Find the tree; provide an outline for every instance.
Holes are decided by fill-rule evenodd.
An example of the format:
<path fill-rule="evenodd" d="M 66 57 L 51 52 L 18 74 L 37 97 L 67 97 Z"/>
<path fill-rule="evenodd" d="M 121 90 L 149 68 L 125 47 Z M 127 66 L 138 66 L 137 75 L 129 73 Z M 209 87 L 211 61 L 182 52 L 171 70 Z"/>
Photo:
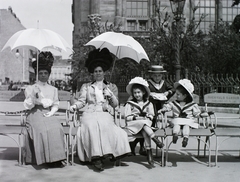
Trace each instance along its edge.
<path fill-rule="evenodd" d="M 230 6 L 232 7 L 236 5 L 236 6 L 239 5 L 240 1 L 240 0 L 233 0 L 233 4 Z"/>

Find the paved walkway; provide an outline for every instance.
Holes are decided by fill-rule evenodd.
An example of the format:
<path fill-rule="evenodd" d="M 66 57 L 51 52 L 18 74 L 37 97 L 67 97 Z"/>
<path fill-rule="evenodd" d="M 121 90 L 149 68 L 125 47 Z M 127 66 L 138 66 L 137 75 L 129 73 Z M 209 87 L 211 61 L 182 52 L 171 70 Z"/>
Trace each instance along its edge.
<path fill-rule="evenodd" d="M 105 161 L 106 169 L 101 173 L 94 171 L 91 165 L 84 165 L 80 163 L 77 157 L 75 157 L 76 164 L 73 166 L 67 166 L 63 168 L 49 169 L 44 166 L 34 166 L 30 165 L 20 166 L 17 165 L 18 155 L 18 150 L 15 143 L 10 139 L 4 136 L 0 136 L 0 181 L 7 182 L 13 181 L 26 182 L 47 182 L 52 181 L 63 182 L 70 181 L 93 182 L 97 181 L 112 182 L 137 182 L 150 181 L 187 182 L 191 181 L 198 182 L 229 182 L 239 182 L 240 176 L 239 170 L 240 168 L 240 158 L 238 158 L 240 146 L 239 138 L 232 139 L 222 145 L 220 153 L 218 166 L 214 167 L 208 167 L 200 162 L 207 162 L 209 158 L 205 157 L 199 158 L 199 162 L 195 157 L 196 153 L 197 143 L 195 139 L 191 138 L 186 149 L 182 150 L 180 138 L 176 145 L 172 145 L 169 154 L 169 161 L 166 165 L 166 167 L 161 167 L 160 164 L 161 158 L 157 157 L 154 158 L 156 167 L 150 170 L 145 157 L 139 155 L 126 158 L 122 160 L 122 166 L 116 167 L 111 161 Z M 11 111 L 16 111 L 21 108 L 21 104 L 5 103 L 0 102 L 0 112 L 3 109 Z M 7 123 L 13 124 L 20 122 L 17 116 L 0 116 L 0 124 Z M 231 119 L 226 122 L 221 121 L 222 124 L 239 124 L 239 120 L 235 119 Z M 239 115 L 221 113 L 217 113 L 218 116 L 226 117 L 227 116 L 237 117 Z M 212 137 L 211 141 L 212 147 L 210 148 L 214 149 L 215 137 Z M 59 113 L 58 117 L 64 120 L 64 113 Z M 139 148 L 135 149 L 137 153 Z M 213 150 L 212 152 L 213 156 L 215 154 Z M 212 161 L 214 162 L 214 157 L 212 157 Z"/>

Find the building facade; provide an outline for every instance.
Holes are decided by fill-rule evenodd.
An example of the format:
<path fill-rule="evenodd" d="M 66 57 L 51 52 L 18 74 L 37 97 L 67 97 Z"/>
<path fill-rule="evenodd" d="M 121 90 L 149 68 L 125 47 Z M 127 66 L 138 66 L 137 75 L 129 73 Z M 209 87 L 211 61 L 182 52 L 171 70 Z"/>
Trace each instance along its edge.
<path fill-rule="evenodd" d="M 16 54 L 16 50 L 12 51 L 8 48 L 0 52 L 0 78 L 1 82 L 7 82 L 11 81 L 16 82 L 20 81 L 20 82 L 29 80 L 30 72 L 32 70 L 29 70 L 30 58 L 29 60 L 30 55 L 29 51 L 25 49 L 18 49 L 18 54 Z M 14 12 L 13 11 L 11 7 L 7 8 L 9 9 L 0 9 L 0 49 L 1 51 L 3 47 L 7 41 L 12 35 L 18 31 L 22 30 L 26 29 L 25 28 L 21 23 Z"/>
<path fill-rule="evenodd" d="M 36 58 L 36 52 L 25 48 L 21 48 L 14 50 L 10 50 L 10 48 L 5 49 L 1 51 L 5 44 L 12 35 L 17 32 L 25 29 L 16 15 L 13 11 L 11 7 L 7 9 L 0 9 L 0 83 L 9 83 L 10 81 L 17 82 L 25 82 L 34 83 L 35 79 L 35 75 L 34 71 L 32 67 L 32 58 Z M 52 73 L 50 76 L 50 81 L 60 80 L 69 81 L 69 76 L 64 75 L 66 74 L 70 75 L 71 71 L 71 62 L 68 60 L 62 60 L 62 56 L 55 56 L 55 60 L 52 69 Z"/>
<path fill-rule="evenodd" d="M 72 71 L 71 68 L 71 60 L 67 59 L 63 59 L 59 56 L 55 56 L 55 57 L 51 71 L 51 76 L 50 74 L 49 80 L 50 82 L 54 82 L 58 80 L 65 81 L 63 82 L 69 83 L 70 79 L 71 79 L 70 75 Z"/>
<path fill-rule="evenodd" d="M 149 30 L 154 29 L 155 23 L 163 23 L 166 13 L 172 18 L 172 12 L 169 0 L 98 0 L 73 0 L 72 9 L 72 20 L 74 25 L 73 36 L 73 49 L 77 51 L 79 39 L 88 31 L 91 31 L 91 25 L 94 24 L 99 26 L 102 32 L 114 29 L 136 37 L 137 36 L 148 36 Z M 201 23 L 198 29 L 200 29 L 205 32 L 208 32 L 210 28 L 220 21 L 232 23 L 236 15 L 238 15 L 240 10 L 238 6 L 231 7 L 232 3 L 232 0 L 186 0 L 183 14 L 187 25 L 193 18 L 196 24 L 201 20 Z M 169 21 L 173 20 L 169 17 Z M 163 22 L 155 22 L 159 20 Z"/>

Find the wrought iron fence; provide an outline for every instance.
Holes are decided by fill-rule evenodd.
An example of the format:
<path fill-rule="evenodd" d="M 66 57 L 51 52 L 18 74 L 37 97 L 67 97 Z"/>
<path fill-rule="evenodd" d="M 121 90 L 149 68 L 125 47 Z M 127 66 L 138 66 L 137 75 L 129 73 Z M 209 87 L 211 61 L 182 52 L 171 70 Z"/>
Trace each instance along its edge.
<path fill-rule="evenodd" d="M 238 75 L 229 74 L 223 75 L 224 74 L 219 75 L 209 74 L 206 75 L 202 74 L 195 74 L 193 73 L 188 75 L 188 77 L 194 85 L 195 90 L 194 93 L 200 96 L 200 104 L 203 104 L 203 98 L 205 94 L 210 93 L 216 92 L 219 93 L 229 93 L 240 94 L 240 80 L 238 76 Z M 113 75 L 111 79 L 109 74 L 106 75 L 106 80 L 111 80 L 111 82 L 116 84 L 120 93 L 122 93 L 126 92 L 126 87 L 130 80 L 136 76 L 140 76 L 138 75 Z M 171 75 L 165 75 L 165 81 L 172 85 L 174 84 L 175 80 L 175 76 Z M 83 76 L 84 80 L 81 80 L 78 84 L 78 88 L 80 88 L 82 84 L 88 82 L 86 81 L 91 81 L 91 77 L 89 77 Z M 142 77 L 148 79 L 148 75 L 143 74 Z"/>

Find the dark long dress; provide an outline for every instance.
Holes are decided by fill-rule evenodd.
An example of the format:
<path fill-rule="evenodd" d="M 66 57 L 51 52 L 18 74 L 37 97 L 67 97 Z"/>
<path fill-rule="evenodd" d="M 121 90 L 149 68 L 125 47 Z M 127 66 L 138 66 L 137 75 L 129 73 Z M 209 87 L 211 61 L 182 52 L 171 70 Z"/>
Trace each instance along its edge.
<path fill-rule="evenodd" d="M 31 109 L 27 115 L 26 123 L 27 129 L 26 142 L 26 163 L 35 163 L 38 165 L 45 163 L 50 163 L 66 159 L 65 151 L 64 136 L 63 129 L 61 123 L 54 116 L 46 117 L 42 114 L 49 112 L 53 108 L 57 111 L 59 103 L 58 98 L 58 92 L 56 88 L 47 84 L 44 84 L 40 82 L 36 84 L 25 89 L 25 94 L 26 98 L 24 102 L 24 106 L 28 109 Z M 38 99 L 34 99 L 32 93 L 33 88 L 37 85 L 39 87 L 45 100 L 40 98 Z"/>

